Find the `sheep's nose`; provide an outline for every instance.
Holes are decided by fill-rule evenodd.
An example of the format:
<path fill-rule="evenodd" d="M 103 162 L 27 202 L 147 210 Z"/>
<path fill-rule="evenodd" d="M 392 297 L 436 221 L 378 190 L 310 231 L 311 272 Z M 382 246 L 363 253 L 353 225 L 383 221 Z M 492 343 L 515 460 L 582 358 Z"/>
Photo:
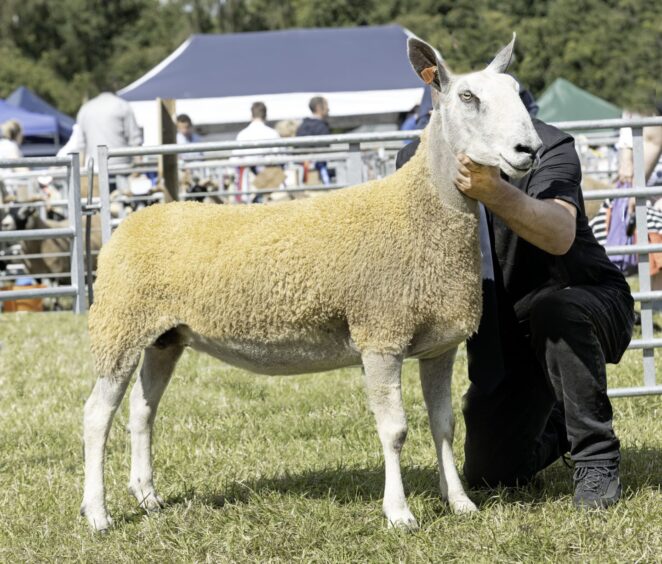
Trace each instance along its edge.
<path fill-rule="evenodd" d="M 518 144 L 515 148 L 515 152 L 518 153 L 525 153 L 532 157 L 532 158 L 535 157 L 536 153 L 536 149 L 527 145 Z"/>

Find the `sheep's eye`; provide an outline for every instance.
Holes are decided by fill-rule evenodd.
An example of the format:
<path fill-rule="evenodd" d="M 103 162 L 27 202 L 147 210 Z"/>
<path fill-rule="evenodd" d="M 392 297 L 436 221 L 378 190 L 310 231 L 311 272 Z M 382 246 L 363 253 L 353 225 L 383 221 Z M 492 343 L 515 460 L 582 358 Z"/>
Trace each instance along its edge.
<path fill-rule="evenodd" d="M 473 94 L 469 91 L 465 91 L 461 93 L 460 94 L 460 99 L 464 102 L 469 102 L 473 100 L 474 98 Z"/>

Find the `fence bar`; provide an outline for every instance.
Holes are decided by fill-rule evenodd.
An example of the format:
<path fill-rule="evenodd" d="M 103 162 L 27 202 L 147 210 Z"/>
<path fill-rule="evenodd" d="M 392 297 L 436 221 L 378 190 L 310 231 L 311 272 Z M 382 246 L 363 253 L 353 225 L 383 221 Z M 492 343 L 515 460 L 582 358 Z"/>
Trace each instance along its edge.
<path fill-rule="evenodd" d="M 662 339 L 656 338 L 649 338 L 645 339 L 640 339 L 631 341 L 627 348 L 628 350 L 641 349 L 650 349 L 658 347 L 662 347 Z"/>
<path fill-rule="evenodd" d="M 46 167 L 57 166 L 65 166 L 69 165 L 69 159 L 65 157 L 28 157 L 24 158 L 0 159 L 0 168 L 9 168 L 30 167 L 32 168 L 40 166 Z"/>
<path fill-rule="evenodd" d="M 654 301 L 658 301 L 658 300 L 662 301 L 662 291 L 652 291 L 648 292 L 633 292 L 632 296 L 635 301 L 642 302 L 649 301 L 647 302 Z"/>
<path fill-rule="evenodd" d="M 80 158 L 78 153 L 69 153 L 71 161 L 68 171 L 68 176 L 69 222 L 75 234 L 71 244 L 71 284 L 77 289 L 76 298 L 74 305 L 74 312 L 80 314 L 86 312 L 85 289 L 85 270 L 84 266 L 82 216 L 80 173 Z"/>
<path fill-rule="evenodd" d="M 41 240 L 61 237 L 72 238 L 76 235 L 71 227 L 65 228 L 39 229 L 34 230 L 10 231 L 0 232 L 0 242 L 12 242 L 26 240 Z"/>
<path fill-rule="evenodd" d="M 607 255 L 624 254 L 639 254 L 639 255 L 662 251 L 662 244 L 644 244 L 622 245 L 616 245 L 604 247 Z"/>
<path fill-rule="evenodd" d="M 24 290 L 16 290 L 0 291 L 0 301 L 5 301 L 21 299 L 70 296 L 75 296 L 77 293 L 77 289 L 72 286 L 58 286 L 60 287 L 30 289 Z"/>
<path fill-rule="evenodd" d="M 632 127 L 633 136 L 634 182 L 635 186 L 645 186 L 643 127 Z M 651 292 L 651 282 L 649 257 L 650 247 L 638 253 L 638 268 L 639 290 L 644 293 Z M 638 195 L 635 199 L 636 207 L 635 211 L 637 234 L 640 241 L 648 241 L 647 210 L 646 198 Z M 650 300 L 641 303 L 641 321 L 642 341 L 652 340 L 654 332 L 652 306 Z M 643 347 L 644 386 L 649 387 L 656 385 L 656 372 L 653 348 Z"/>
<path fill-rule="evenodd" d="M 662 386 L 658 385 L 651 386 L 608 389 L 607 393 L 609 397 L 629 397 L 662 394 Z"/>
<path fill-rule="evenodd" d="M 99 188 L 101 225 L 101 231 L 102 245 L 105 245 L 110 239 L 112 229 L 111 225 L 110 202 L 110 192 L 109 165 L 108 160 L 109 150 L 107 146 L 99 146 L 98 149 Z"/>
<path fill-rule="evenodd" d="M 608 198 L 637 197 L 657 197 L 662 196 L 662 187 L 635 187 L 624 189 L 585 190 L 582 190 L 583 198 L 585 200 L 600 200 Z"/>

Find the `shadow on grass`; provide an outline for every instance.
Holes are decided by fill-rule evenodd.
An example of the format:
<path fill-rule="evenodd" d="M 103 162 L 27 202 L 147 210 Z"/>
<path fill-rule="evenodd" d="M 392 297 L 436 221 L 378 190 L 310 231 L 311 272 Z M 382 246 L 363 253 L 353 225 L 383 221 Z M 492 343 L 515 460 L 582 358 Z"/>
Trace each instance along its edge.
<path fill-rule="evenodd" d="M 241 504 L 250 503 L 251 498 L 266 496 L 273 493 L 298 495 L 303 498 L 322 499 L 333 499 L 335 503 L 344 504 L 360 501 L 380 501 L 383 495 L 384 477 L 384 467 L 362 468 L 339 467 L 334 469 L 330 468 L 256 479 L 243 482 L 237 481 L 227 483 L 221 490 L 200 492 L 191 490 L 166 499 L 168 506 L 188 503 L 193 497 L 208 506 L 220 508 L 227 504 Z M 572 470 L 557 461 L 528 484 L 517 488 L 478 489 L 466 490 L 479 507 L 491 506 L 496 502 L 536 505 L 555 501 L 573 495 Z M 662 487 L 661 451 L 649 448 L 625 448 L 622 453 L 621 476 L 625 487 L 634 492 L 646 488 Z M 437 467 L 403 467 L 403 481 L 408 496 L 439 497 Z"/>

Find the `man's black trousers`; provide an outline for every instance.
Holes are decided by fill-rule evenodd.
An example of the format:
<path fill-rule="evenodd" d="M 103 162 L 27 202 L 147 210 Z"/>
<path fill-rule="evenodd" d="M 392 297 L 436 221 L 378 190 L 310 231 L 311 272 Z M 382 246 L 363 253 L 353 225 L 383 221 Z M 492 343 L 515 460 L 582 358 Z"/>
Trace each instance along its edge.
<path fill-rule="evenodd" d="M 595 286 L 579 286 L 554 291 L 538 299 L 532 307 L 528 321 L 510 329 L 505 337 L 522 341 L 517 358 L 507 358 L 504 378 L 494 391 L 485 394 L 472 383 L 464 398 L 463 411 L 467 429 L 464 473 L 471 487 L 525 484 L 540 470 L 569 450 L 574 462 L 619 460 L 619 443 L 612 426 L 612 408 L 606 392 L 606 362 L 618 362 L 630 341 L 634 317 L 632 297 L 621 290 Z"/>

